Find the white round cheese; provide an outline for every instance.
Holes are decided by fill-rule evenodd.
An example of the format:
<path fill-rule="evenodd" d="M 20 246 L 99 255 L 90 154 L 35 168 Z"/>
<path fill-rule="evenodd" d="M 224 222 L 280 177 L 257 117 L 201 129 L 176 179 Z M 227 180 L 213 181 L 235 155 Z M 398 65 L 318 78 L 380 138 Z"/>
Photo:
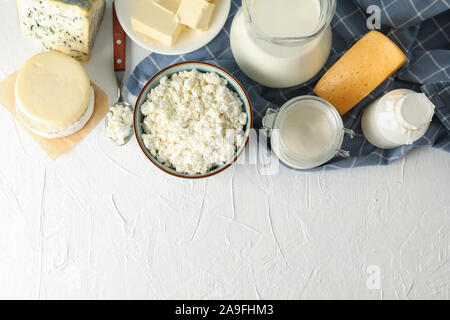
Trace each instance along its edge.
<path fill-rule="evenodd" d="M 17 114 L 21 120 L 29 130 L 38 135 L 48 139 L 52 139 L 61 138 L 73 135 L 79 131 L 85 126 L 92 116 L 94 111 L 95 103 L 95 92 L 93 87 L 91 87 L 91 91 L 89 103 L 88 107 L 84 115 L 77 121 L 67 128 L 56 132 L 47 132 L 39 131 L 28 124 L 23 118 L 19 111 Z M 20 108 L 16 102 L 16 110 L 19 110 Z"/>
<path fill-rule="evenodd" d="M 56 138 L 67 136 L 73 134 L 81 129 L 91 117 L 94 107 L 94 94 L 90 84 L 89 77 L 80 63 L 74 59 L 61 53 L 52 51 L 39 54 L 34 56 L 27 61 L 18 73 L 15 86 L 15 94 L 17 114 L 29 129 L 43 137 Z"/>

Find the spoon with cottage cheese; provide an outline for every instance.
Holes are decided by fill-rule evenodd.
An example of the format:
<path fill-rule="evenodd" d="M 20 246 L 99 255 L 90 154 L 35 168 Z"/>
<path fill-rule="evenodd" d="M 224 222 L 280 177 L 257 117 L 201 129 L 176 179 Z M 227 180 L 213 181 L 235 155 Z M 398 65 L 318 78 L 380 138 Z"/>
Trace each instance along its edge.
<path fill-rule="evenodd" d="M 106 119 L 106 129 L 108 138 L 114 143 L 119 146 L 125 145 L 130 139 L 132 135 L 133 131 L 132 127 L 133 121 L 133 113 L 132 109 L 127 102 L 120 102 L 111 106 L 107 114 Z"/>

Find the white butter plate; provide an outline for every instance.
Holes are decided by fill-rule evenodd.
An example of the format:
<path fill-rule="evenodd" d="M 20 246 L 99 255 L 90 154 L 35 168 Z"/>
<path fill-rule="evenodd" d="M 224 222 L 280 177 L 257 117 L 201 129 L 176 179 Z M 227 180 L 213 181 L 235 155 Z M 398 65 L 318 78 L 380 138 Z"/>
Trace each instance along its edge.
<path fill-rule="evenodd" d="M 184 30 L 180 36 L 176 44 L 170 47 L 149 38 L 133 30 L 131 23 L 131 19 L 142 3 L 149 0 L 115 0 L 117 15 L 120 22 L 127 35 L 135 42 L 143 48 L 156 53 L 168 55 L 176 55 L 185 54 L 196 50 L 204 46 L 214 39 L 226 23 L 229 13 L 231 5 L 231 0 L 215 0 L 216 7 L 209 30 L 205 32 L 201 32 L 191 29 Z"/>

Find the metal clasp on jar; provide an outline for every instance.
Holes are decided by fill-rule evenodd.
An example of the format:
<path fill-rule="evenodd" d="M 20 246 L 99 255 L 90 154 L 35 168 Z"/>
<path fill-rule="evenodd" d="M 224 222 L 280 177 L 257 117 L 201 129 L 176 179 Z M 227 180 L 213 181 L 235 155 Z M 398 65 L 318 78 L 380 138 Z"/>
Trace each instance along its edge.
<path fill-rule="evenodd" d="M 270 137 L 275 124 L 276 119 L 279 113 L 279 109 L 268 108 L 266 111 L 266 113 L 262 120 L 262 123 L 263 129 L 267 130 L 267 135 Z"/>
<path fill-rule="evenodd" d="M 351 156 L 350 151 L 345 150 L 341 149 L 339 149 L 338 151 L 337 149 L 336 156 L 338 156 L 344 158 L 350 158 Z M 344 128 L 343 130 L 344 134 L 349 135 L 352 140 L 354 138 L 356 134 L 353 130 Z"/>

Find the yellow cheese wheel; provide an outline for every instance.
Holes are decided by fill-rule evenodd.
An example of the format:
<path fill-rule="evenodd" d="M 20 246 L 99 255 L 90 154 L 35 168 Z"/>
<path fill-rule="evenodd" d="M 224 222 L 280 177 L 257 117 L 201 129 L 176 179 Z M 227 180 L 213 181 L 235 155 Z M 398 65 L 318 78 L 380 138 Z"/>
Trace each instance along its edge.
<path fill-rule="evenodd" d="M 407 60 L 406 56 L 398 46 L 387 37 L 381 33 L 376 31 L 371 31 L 362 38 L 331 67 L 321 79 L 316 86 L 314 90 L 315 94 L 333 104 L 339 112 L 342 115 L 348 112 L 388 78 L 404 65 Z"/>

